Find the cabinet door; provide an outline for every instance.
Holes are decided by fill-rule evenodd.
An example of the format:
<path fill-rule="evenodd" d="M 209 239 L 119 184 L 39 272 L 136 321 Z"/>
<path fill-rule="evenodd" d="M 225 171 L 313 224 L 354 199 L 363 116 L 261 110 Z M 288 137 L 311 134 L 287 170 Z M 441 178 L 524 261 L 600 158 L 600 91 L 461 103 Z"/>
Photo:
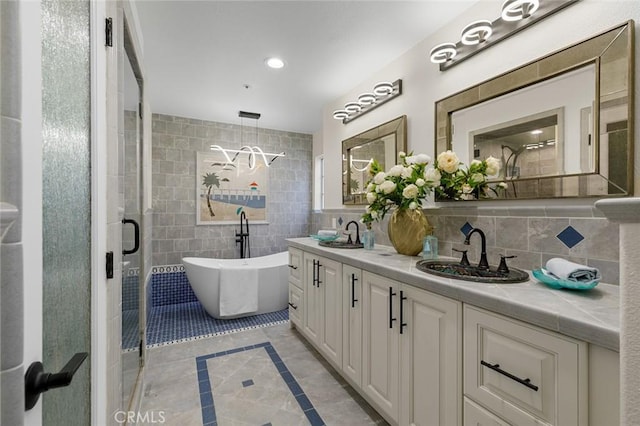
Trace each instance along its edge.
<path fill-rule="evenodd" d="M 318 270 L 317 266 L 318 258 L 311 254 L 305 252 L 303 255 L 303 278 L 304 305 L 303 314 L 303 333 L 311 340 L 317 343 L 320 338 L 320 324 L 321 299 L 319 296 L 319 287 L 317 286 Z"/>
<path fill-rule="evenodd" d="M 399 349 L 399 333 L 397 329 L 399 283 L 363 270 L 362 290 L 363 294 L 363 366 L 362 389 L 382 412 L 394 422 L 398 423 Z"/>
<path fill-rule="evenodd" d="M 318 283 L 317 291 L 321 300 L 320 311 L 320 338 L 319 342 L 320 348 L 328 358 L 329 360 L 333 361 L 336 367 L 340 368 L 342 360 L 342 264 L 338 262 L 322 257 L 318 257 L 319 267 L 318 266 L 320 279 Z"/>
<path fill-rule="evenodd" d="M 343 287 L 343 356 L 342 369 L 343 373 L 353 381 L 358 387 L 361 386 L 362 366 L 362 287 L 361 283 L 362 277 L 362 271 L 349 265 L 343 265 L 343 275 L 342 279 Z"/>
<path fill-rule="evenodd" d="M 414 287 L 404 285 L 400 288 L 399 301 L 401 303 L 398 324 L 402 328 L 400 336 L 401 369 L 400 392 L 400 425 L 460 425 L 462 409 L 462 346 L 461 342 L 462 308 L 461 303 Z"/>

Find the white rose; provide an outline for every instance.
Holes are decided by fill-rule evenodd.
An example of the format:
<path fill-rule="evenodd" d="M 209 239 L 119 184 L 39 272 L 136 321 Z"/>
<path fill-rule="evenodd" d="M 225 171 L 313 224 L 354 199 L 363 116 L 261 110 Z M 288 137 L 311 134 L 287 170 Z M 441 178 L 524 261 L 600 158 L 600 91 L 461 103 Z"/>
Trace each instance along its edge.
<path fill-rule="evenodd" d="M 371 182 L 372 183 L 369 183 L 366 190 L 369 192 L 373 192 L 375 189 L 375 184 Z"/>
<path fill-rule="evenodd" d="M 407 179 L 411 178 L 413 170 L 414 169 L 410 166 L 411 167 L 405 167 L 402 169 L 401 176 L 403 179 Z"/>
<path fill-rule="evenodd" d="M 409 205 L 409 209 L 412 210 L 416 210 L 418 206 L 419 205 L 415 202 L 411 202 Z"/>
<path fill-rule="evenodd" d="M 470 166 L 479 166 L 481 163 L 481 161 L 476 159 L 475 159 L 471 161 Z"/>
<path fill-rule="evenodd" d="M 380 186 L 381 191 L 385 194 L 389 194 L 393 192 L 396 188 L 396 184 L 394 182 L 390 181 L 384 181 Z"/>
<path fill-rule="evenodd" d="M 391 176 L 396 177 L 401 175 L 403 171 L 404 167 L 401 165 L 395 165 L 387 172 L 387 176 Z"/>
<path fill-rule="evenodd" d="M 408 156 L 406 157 L 405 158 L 405 162 L 410 165 L 415 163 L 416 161 L 416 156 Z"/>
<path fill-rule="evenodd" d="M 376 210 L 372 211 L 371 212 L 371 216 L 373 219 L 377 219 L 378 217 L 378 211 L 374 211 Z"/>
<path fill-rule="evenodd" d="M 419 190 L 417 186 L 413 184 L 407 185 L 404 189 L 402 194 L 404 198 L 411 199 L 417 197 L 419 193 Z"/>
<path fill-rule="evenodd" d="M 423 164 L 427 164 L 431 161 L 431 157 L 429 155 L 423 154 L 419 154 L 415 156 L 415 163 L 420 165 Z"/>
<path fill-rule="evenodd" d="M 459 167 L 459 160 L 456 154 L 450 150 L 448 150 L 439 154 L 437 158 L 438 168 L 448 173 L 453 173 L 457 171 Z"/>
<path fill-rule="evenodd" d="M 366 197 L 368 203 L 370 204 L 374 202 L 377 198 L 377 194 L 374 192 L 367 192 Z"/>
<path fill-rule="evenodd" d="M 493 176 L 497 175 L 499 171 L 501 166 L 501 161 L 496 158 L 492 156 L 490 156 L 485 160 L 487 165 L 486 171 L 487 175 L 492 176 Z"/>
<path fill-rule="evenodd" d="M 436 186 L 440 185 L 441 174 L 440 173 L 438 169 L 432 168 L 428 168 L 430 169 L 426 169 L 424 173 L 424 177 L 427 182 L 431 182 Z"/>
<path fill-rule="evenodd" d="M 373 179 L 373 183 L 377 185 L 379 185 L 384 182 L 386 175 L 384 172 L 378 172 L 374 177 Z"/>
<path fill-rule="evenodd" d="M 483 174 L 479 173 L 475 173 L 471 175 L 471 181 L 475 183 L 480 183 L 484 182 L 485 179 Z"/>
<path fill-rule="evenodd" d="M 406 156 L 406 153 L 402 151 L 401 150 L 398 154 L 399 158 L 402 158 Z"/>
<path fill-rule="evenodd" d="M 469 184 L 465 184 L 462 186 L 462 190 L 463 194 L 469 194 L 471 193 L 473 189 L 472 188 Z"/>
<path fill-rule="evenodd" d="M 424 179 L 420 178 L 419 177 L 416 181 L 416 186 L 421 187 L 423 187 L 426 183 Z"/>
<path fill-rule="evenodd" d="M 507 189 L 508 185 L 504 182 L 500 182 L 498 185 L 498 187 L 503 189 Z"/>

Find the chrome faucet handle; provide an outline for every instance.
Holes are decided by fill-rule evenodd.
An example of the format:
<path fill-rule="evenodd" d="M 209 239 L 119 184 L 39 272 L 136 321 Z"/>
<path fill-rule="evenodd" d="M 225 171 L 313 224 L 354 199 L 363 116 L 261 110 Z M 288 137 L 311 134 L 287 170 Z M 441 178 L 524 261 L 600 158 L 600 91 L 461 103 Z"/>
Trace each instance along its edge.
<path fill-rule="evenodd" d="M 470 263 L 467 256 L 467 251 L 469 250 L 461 250 L 454 248 L 451 249 L 456 252 L 462 253 L 462 257 L 460 261 L 460 265 L 466 266 L 470 266 Z"/>

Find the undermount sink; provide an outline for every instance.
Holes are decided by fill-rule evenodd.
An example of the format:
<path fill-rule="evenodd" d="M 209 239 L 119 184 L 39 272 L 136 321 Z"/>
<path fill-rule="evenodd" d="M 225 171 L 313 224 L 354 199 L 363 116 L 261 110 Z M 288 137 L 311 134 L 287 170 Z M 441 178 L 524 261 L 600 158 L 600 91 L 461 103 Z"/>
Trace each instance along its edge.
<path fill-rule="evenodd" d="M 416 267 L 421 271 L 435 275 L 449 278 L 486 283 L 518 283 L 528 281 L 530 277 L 527 272 L 514 268 L 509 268 L 509 272 L 505 273 L 497 271 L 495 267 L 491 267 L 488 269 L 482 269 L 472 265 L 463 265 L 458 261 L 434 260 L 421 260 L 416 263 Z"/>
<path fill-rule="evenodd" d="M 362 248 L 364 247 L 362 243 L 354 243 L 346 241 L 341 241 L 335 240 L 333 241 L 320 241 L 318 244 L 321 246 L 332 248 L 347 249 L 355 249 Z"/>

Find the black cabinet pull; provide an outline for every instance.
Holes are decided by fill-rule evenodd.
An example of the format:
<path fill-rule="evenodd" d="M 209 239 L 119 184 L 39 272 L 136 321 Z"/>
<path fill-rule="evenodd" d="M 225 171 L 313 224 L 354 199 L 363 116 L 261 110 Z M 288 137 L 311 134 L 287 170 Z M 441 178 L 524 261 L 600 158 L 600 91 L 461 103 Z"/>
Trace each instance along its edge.
<path fill-rule="evenodd" d="M 316 265 L 318 261 L 314 259 L 313 260 L 313 278 L 312 282 L 313 286 L 316 286 L 317 278 L 317 272 Z"/>
<path fill-rule="evenodd" d="M 298 308 L 296 305 L 290 302 L 287 304 L 293 308 L 293 309 L 297 310 Z"/>
<path fill-rule="evenodd" d="M 393 298 L 396 294 L 397 293 L 393 292 L 393 287 L 390 286 L 389 289 L 389 328 L 393 328 L 393 322 L 397 320 L 397 319 L 393 317 L 393 312 L 392 314 L 393 308 Z"/>
<path fill-rule="evenodd" d="M 58 373 L 45 373 L 42 362 L 33 362 L 29 367 L 25 375 L 25 410 L 30 410 L 35 406 L 39 398 L 40 394 L 54 388 L 66 387 L 70 384 L 75 373 L 88 356 L 87 352 L 76 353 Z"/>
<path fill-rule="evenodd" d="M 400 292 L 400 334 L 403 334 L 403 327 L 407 327 L 407 323 L 404 322 L 404 307 L 403 309 L 404 302 L 407 298 L 403 293 L 405 292 L 401 291 Z"/>
<path fill-rule="evenodd" d="M 352 273 L 351 276 L 351 304 L 352 308 L 355 308 L 355 302 L 357 302 L 359 300 L 355 298 L 355 281 L 357 281 L 356 275 Z"/>
<path fill-rule="evenodd" d="M 297 270 L 298 268 L 299 267 L 289 264 L 288 267 L 292 269 Z"/>
<path fill-rule="evenodd" d="M 490 368 L 490 369 L 499 373 L 535 391 L 538 391 L 538 386 L 531 384 L 529 378 L 522 379 L 505 371 L 501 369 L 499 364 L 490 364 L 483 360 L 479 362 L 484 366 Z"/>
<path fill-rule="evenodd" d="M 318 289 L 319 287 L 322 282 L 320 279 L 320 268 L 322 265 L 321 266 L 319 259 L 317 262 L 317 276 L 316 281 Z"/>
<path fill-rule="evenodd" d="M 131 219 L 123 219 L 122 222 L 124 224 L 132 224 L 134 227 L 134 247 L 129 250 L 123 249 L 121 254 L 125 255 L 132 254 L 138 251 L 140 243 L 140 234 L 139 225 L 135 220 Z"/>

